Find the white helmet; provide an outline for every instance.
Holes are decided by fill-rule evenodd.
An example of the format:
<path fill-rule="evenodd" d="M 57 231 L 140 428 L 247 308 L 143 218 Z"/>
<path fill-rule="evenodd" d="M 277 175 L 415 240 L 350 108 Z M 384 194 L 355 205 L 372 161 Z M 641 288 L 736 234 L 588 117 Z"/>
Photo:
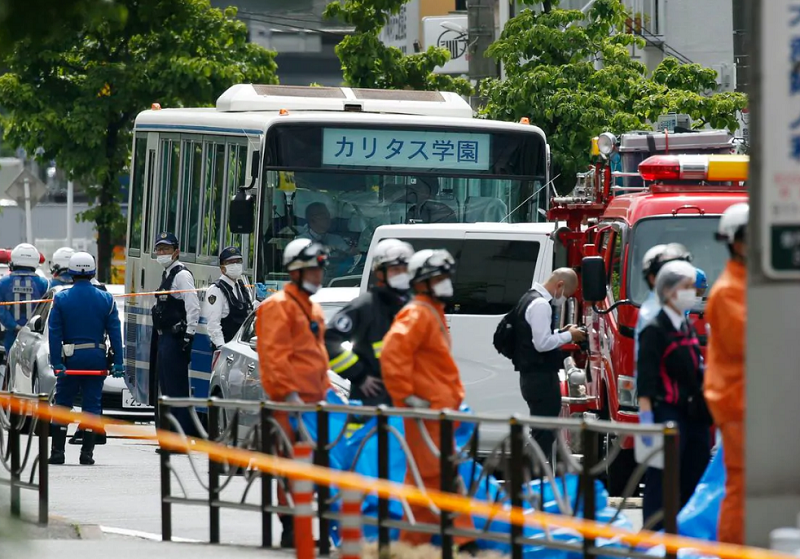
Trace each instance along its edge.
<path fill-rule="evenodd" d="M 666 248 L 666 244 L 659 244 L 647 250 L 644 255 L 642 265 L 642 269 L 645 276 L 646 277 L 651 274 L 657 273 L 651 269 L 658 258 Z"/>
<path fill-rule="evenodd" d="M 328 249 L 321 244 L 314 242 L 310 239 L 295 239 L 288 244 L 285 249 L 283 255 L 283 262 L 284 268 L 288 271 L 297 270 L 307 268 L 323 268 L 327 266 L 328 260 Z"/>
<path fill-rule="evenodd" d="M 749 203 L 738 203 L 729 207 L 722 215 L 719 221 L 716 239 L 732 245 L 738 232 L 746 233 L 749 216 Z"/>
<path fill-rule="evenodd" d="M 69 261 L 68 269 L 71 275 L 78 277 L 91 277 L 95 275 L 96 271 L 96 266 L 94 258 L 88 252 L 77 252 L 72 255 Z"/>
<path fill-rule="evenodd" d="M 407 265 L 414 254 L 414 249 L 409 243 L 396 239 L 383 239 L 376 245 L 373 258 L 372 267 L 373 271 L 383 267 L 387 267 L 403 265 Z"/>
<path fill-rule="evenodd" d="M 421 282 L 442 275 L 455 272 L 455 262 L 451 254 L 446 249 L 425 249 L 415 253 L 410 260 L 408 266 L 412 284 Z"/>
<path fill-rule="evenodd" d="M 75 254 L 75 250 L 70 247 L 62 247 L 55 251 L 52 257 L 50 269 L 51 273 L 55 276 L 68 270 L 70 258 Z"/>
<path fill-rule="evenodd" d="M 16 268 L 21 267 L 34 269 L 39 266 L 41 256 L 37 249 L 33 245 L 26 243 L 21 243 L 14 248 L 11 253 L 11 265 Z"/>

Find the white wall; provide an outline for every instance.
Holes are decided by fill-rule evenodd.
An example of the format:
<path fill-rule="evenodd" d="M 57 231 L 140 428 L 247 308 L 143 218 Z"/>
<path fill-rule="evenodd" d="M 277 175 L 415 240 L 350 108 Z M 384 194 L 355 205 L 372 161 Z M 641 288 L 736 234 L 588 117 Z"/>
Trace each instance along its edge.
<path fill-rule="evenodd" d="M 732 0 L 663 0 L 665 4 L 665 32 L 664 39 L 668 46 L 673 48 L 692 61 L 707 67 L 713 67 L 723 64 L 733 65 L 733 31 Z"/>
<path fill-rule="evenodd" d="M 66 227 L 67 217 L 65 204 L 43 204 L 35 206 L 32 210 L 33 233 L 34 238 L 47 239 L 60 239 L 66 237 Z M 10 248 L 21 242 L 25 242 L 25 220 L 24 209 L 14 206 L 5 206 L 0 209 L 0 248 Z M 75 203 L 73 208 L 74 212 L 73 238 L 95 238 L 95 227 L 93 222 L 79 222 L 76 218 L 78 214 L 88 209 L 88 205 Z"/>

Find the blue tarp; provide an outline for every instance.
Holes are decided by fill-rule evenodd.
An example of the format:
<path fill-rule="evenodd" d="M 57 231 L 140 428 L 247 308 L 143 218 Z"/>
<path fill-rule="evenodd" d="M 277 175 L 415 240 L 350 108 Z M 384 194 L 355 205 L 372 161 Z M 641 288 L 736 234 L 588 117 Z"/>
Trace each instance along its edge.
<path fill-rule="evenodd" d="M 343 470 L 352 470 L 362 475 L 378 478 L 377 436 L 375 432 L 376 420 L 372 419 L 348 436 L 341 439 L 330 451 L 331 467 Z M 397 437 L 403 438 L 404 432 L 403 420 L 399 418 L 389 418 L 389 425 L 397 432 L 397 436 L 390 434 L 389 441 L 390 462 L 389 467 L 389 476 L 392 481 L 403 482 L 406 472 L 406 460 Z M 608 506 L 608 495 L 601 482 L 595 481 L 596 520 L 609 522 L 617 515 L 613 525 L 622 528 L 632 529 L 632 525 L 625 515 Z M 475 499 L 500 503 L 510 508 L 510 499 L 503 491 L 501 483 L 492 476 L 486 476 L 475 490 Z M 582 500 L 578 499 L 579 477 L 571 473 L 558 479 L 558 493 L 578 512 L 577 516 L 582 516 Z M 552 485 L 546 481 L 543 486 L 538 480 L 530 483 L 523 489 L 526 494 L 533 494 L 541 497 L 544 511 L 556 514 L 561 513 Z M 527 559 L 581 559 L 582 553 L 571 553 L 528 544 L 523 551 Z M 483 470 L 481 465 L 470 460 L 459 465 L 459 472 L 466 486 L 471 487 L 473 480 L 479 480 Z M 470 422 L 456 425 L 455 435 L 457 448 L 462 450 L 469 441 L 475 428 Z M 330 440 L 335 440 L 342 429 L 346 429 L 346 414 L 331 413 L 329 418 Z M 574 531 L 554 528 L 551 532 L 553 539 L 564 542 L 578 543 L 582 541 L 582 536 Z M 361 509 L 364 516 L 377 517 L 378 501 L 376 494 L 366 495 Z M 481 549 L 510 553 L 510 543 L 481 540 L 477 543 Z M 315 439 L 317 435 L 316 413 L 302 413 L 303 423 L 310 436 Z M 390 518 L 399 520 L 403 518 L 403 510 L 400 501 L 391 500 L 389 510 Z M 496 533 L 510 533 L 509 523 L 492 520 L 488 531 Z M 544 540 L 546 534 L 542 530 L 526 526 L 523 532 L 526 537 Z M 364 536 L 367 541 L 377 540 L 377 528 L 364 524 Z M 485 528 L 487 521 L 484 517 L 474 516 L 473 520 L 476 528 L 480 530 Z M 337 522 L 331 522 L 331 537 L 338 546 L 339 540 Z M 327 398 L 328 403 L 339 404 L 344 402 L 331 390 Z M 616 546 L 616 542 L 597 540 L 599 546 Z M 526 500 L 523 506 L 526 511 L 534 512 L 531 506 Z M 398 530 L 391 530 L 391 536 L 394 541 L 399 535 Z M 338 510 L 340 503 L 334 502 L 331 509 Z M 470 412 L 469 408 L 463 405 L 461 411 Z M 437 543 L 438 537 L 433 537 L 433 544 Z M 337 493 L 333 487 L 332 496 Z M 349 404 L 358 405 L 354 400 Z"/>

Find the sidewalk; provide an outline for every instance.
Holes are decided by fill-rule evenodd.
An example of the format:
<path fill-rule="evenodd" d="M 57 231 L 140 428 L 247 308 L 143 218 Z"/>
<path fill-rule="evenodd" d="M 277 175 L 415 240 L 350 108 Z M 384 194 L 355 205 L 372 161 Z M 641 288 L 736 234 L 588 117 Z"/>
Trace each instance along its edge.
<path fill-rule="evenodd" d="M 258 557 L 262 559 L 287 559 L 295 555 L 284 551 L 226 546 L 212 546 L 207 544 L 167 543 L 112 536 L 99 540 L 31 540 L 23 542 L 6 543 L 0 542 L 0 557 L 35 557 L 39 559 L 61 559 L 75 557 L 83 559 L 140 559 L 145 556 L 149 559 L 173 559 L 183 557 L 194 559 L 218 558 L 223 557 L 232 559 Z"/>

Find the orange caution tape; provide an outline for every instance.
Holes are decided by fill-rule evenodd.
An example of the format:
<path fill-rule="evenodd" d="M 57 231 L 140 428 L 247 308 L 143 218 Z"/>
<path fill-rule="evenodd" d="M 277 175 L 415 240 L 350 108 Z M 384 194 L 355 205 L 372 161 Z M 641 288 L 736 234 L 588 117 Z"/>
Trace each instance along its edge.
<path fill-rule="evenodd" d="M 413 504 L 428 506 L 432 503 L 439 508 L 456 513 L 476 515 L 514 524 L 533 527 L 566 528 L 591 538 L 615 539 L 634 546 L 663 546 L 670 552 L 676 553 L 681 549 L 692 549 L 702 554 L 727 559 L 797 559 L 792 555 L 759 548 L 712 542 L 680 536 L 643 531 L 634 532 L 613 527 L 607 524 L 573 517 L 509 507 L 471 499 L 465 496 L 428 489 L 424 492 L 413 486 L 367 477 L 355 473 L 335 470 L 198 439 L 191 443 L 181 435 L 157 429 L 156 435 L 142 435 L 132 431 L 127 435 L 138 440 L 157 440 L 162 447 L 175 451 L 193 451 L 206 454 L 211 458 L 244 468 L 251 467 L 279 476 L 309 480 L 322 484 L 369 493 L 375 493 L 384 498 L 402 498 Z M 19 414 L 30 413 L 42 419 L 65 423 L 79 422 L 93 429 L 101 429 L 111 425 L 122 427 L 133 425 L 126 422 L 104 418 L 90 414 L 73 412 L 61 407 L 46 405 L 0 393 L 0 404 L 8 405 Z"/>
<path fill-rule="evenodd" d="M 182 290 L 156 291 L 148 292 L 143 292 L 120 294 L 112 295 L 113 297 L 122 299 L 139 297 L 140 296 L 150 296 L 176 294 L 182 293 L 206 291 L 209 288 L 205 287 L 201 288 Z M 9 306 L 25 304 L 31 304 L 48 303 L 53 301 L 53 299 L 38 299 L 40 300 L 21 301 L 0 302 L 0 306 Z M 278 290 L 271 289 L 267 289 L 267 293 L 276 293 Z M 253 285 L 247 285 L 247 287 L 253 287 Z"/>

